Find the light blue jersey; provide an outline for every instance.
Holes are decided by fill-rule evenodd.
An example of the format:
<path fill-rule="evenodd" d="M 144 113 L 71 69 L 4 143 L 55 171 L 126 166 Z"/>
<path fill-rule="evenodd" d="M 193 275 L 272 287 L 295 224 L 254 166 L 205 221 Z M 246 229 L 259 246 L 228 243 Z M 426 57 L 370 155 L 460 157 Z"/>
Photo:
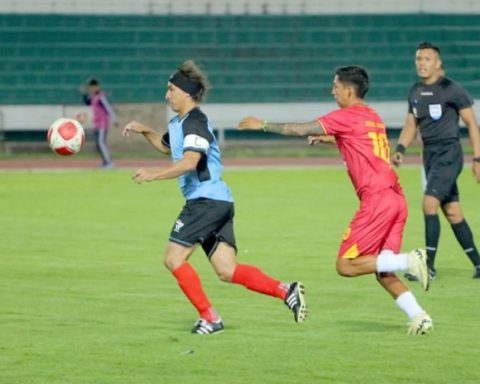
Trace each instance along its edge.
<path fill-rule="evenodd" d="M 186 200 L 201 198 L 233 202 L 233 198 L 230 190 L 226 183 L 221 179 L 223 170 L 220 151 L 214 135 L 211 123 L 203 112 L 198 108 L 194 108 L 185 116 L 181 120 L 178 115 L 171 119 L 168 126 L 168 133 L 163 136 L 163 143 L 170 147 L 172 159 L 175 162 L 181 160 L 185 151 L 194 151 L 203 154 L 196 169 L 177 178 L 182 192 Z"/>

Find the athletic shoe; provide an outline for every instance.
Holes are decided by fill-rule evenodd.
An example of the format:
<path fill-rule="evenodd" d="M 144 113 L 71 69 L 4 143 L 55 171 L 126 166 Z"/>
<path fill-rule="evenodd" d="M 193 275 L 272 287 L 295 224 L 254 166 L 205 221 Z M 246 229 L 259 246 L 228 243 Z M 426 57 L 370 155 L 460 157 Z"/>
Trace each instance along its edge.
<path fill-rule="evenodd" d="M 293 312 L 295 321 L 298 323 L 304 322 L 306 318 L 308 311 L 305 299 L 305 290 L 303 284 L 300 282 L 295 282 L 290 285 L 287 294 L 284 300 L 284 302 L 287 306 Z"/>
<path fill-rule="evenodd" d="M 480 279 L 480 265 L 475 267 L 475 271 L 473 277 L 475 279 Z"/>
<path fill-rule="evenodd" d="M 408 335 L 424 335 L 430 333 L 433 329 L 433 323 L 431 317 L 427 313 L 423 311 L 412 319 L 408 324 L 407 322 L 408 328 Z"/>
<path fill-rule="evenodd" d="M 113 162 L 109 162 L 107 163 L 103 163 L 101 166 L 102 169 L 110 169 L 114 168 L 114 164 Z"/>
<path fill-rule="evenodd" d="M 428 269 L 428 274 L 429 280 L 430 282 L 436 279 L 436 270 L 429 268 Z M 404 275 L 405 278 L 410 281 L 418 281 L 417 276 L 407 272 Z M 480 272 L 478 272 L 479 274 L 478 278 L 480 278 Z M 474 277 L 475 279 L 475 274 Z"/>
<path fill-rule="evenodd" d="M 429 279 L 428 268 L 426 263 L 427 257 L 425 249 L 415 249 L 408 254 L 408 262 L 409 268 L 408 273 L 416 277 L 417 281 L 421 284 L 424 290 L 427 291 L 429 287 Z"/>
<path fill-rule="evenodd" d="M 208 334 L 219 333 L 223 331 L 224 327 L 224 326 L 223 322 L 221 318 L 214 322 L 208 322 L 208 321 L 201 318 L 194 324 L 194 326 L 191 331 L 191 333 L 196 334 L 204 334 L 202 335 Z"/>
<path fill-rule="evenodd" d="M 416 276 L 417 275 L 412 274 L 408 272 L 407 271 L 404 275 L 405 278 L 409 281 L 418 281 L 418 280 Z"/>

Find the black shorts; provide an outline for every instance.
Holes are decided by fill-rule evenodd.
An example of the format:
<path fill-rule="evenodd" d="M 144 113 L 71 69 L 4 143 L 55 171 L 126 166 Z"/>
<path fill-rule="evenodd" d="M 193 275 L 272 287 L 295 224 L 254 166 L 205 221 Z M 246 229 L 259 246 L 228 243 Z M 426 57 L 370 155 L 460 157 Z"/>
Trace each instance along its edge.
<path fill-rule="evenodd" d="M 461 172 L 463 167 L 463 152 L 459 140 L 454 139 L 437 143 L 428 144 L 424 146 L 423 160 L 427 182 L 426 187 L 425 194 L 435 197 L 440 201 L 442 205 L 452 202 L 459 201 L 459 193 L 457 183 L 457 179 Z"/>
<path fill-rule="evenodd" d="M 184 246 L 190 247 L 199 242 L 209 259 L 215 251 L 219 242 L 223 241 L 227 243 L 237 251 L 233 227 L 234 204 L 230 202 L 202 198 L 187 201 L 176 221 L 171 231 L 169 240 Z"/>

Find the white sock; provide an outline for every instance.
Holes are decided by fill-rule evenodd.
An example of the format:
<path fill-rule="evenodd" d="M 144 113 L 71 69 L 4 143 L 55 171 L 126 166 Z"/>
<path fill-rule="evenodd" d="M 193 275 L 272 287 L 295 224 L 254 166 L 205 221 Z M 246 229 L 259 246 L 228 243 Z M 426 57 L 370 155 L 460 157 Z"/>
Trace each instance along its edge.
<path fill-rule="evenodd" d="M 400 309 L 406 313 L 410 320 L 412 319 L 423 311 L 413 294 L 409 290 L 403 293 L 396 299 L 396 303 Z"/>
<path fill-rule="evenodd" d="M 404 271 L 408 269 L 408 255 L 403 253 L 398 254 L 394 254 L 393 252 L 388 250 L 384 250 L 378 255 L 377 260 L 377 273 L 385 272 L 389 272 Z"/>

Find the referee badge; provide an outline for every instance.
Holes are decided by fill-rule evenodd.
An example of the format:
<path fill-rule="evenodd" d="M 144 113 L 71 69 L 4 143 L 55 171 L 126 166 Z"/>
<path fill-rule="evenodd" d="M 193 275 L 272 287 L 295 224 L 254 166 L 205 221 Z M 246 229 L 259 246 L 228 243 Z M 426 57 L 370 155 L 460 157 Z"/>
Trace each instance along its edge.
<path fill-rule="evenodd" d="M 437 120 L 441 118 L 442 116 L 442 109 L 441 104 L 430 104 L 429 107 L 429 115 L 430 115 L 432 119 Z"/>

